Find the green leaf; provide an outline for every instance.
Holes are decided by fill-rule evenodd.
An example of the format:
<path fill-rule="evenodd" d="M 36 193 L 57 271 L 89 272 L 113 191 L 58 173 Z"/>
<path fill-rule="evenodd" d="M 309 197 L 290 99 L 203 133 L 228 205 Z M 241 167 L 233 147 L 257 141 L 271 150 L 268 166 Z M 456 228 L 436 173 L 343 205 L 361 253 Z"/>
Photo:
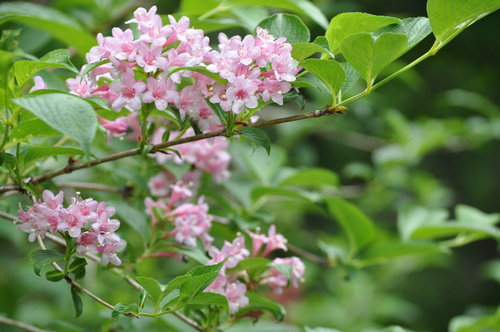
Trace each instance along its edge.
<path fill-rule="evenodd" d="M 305 108 L 306 104 L 306 100 L 303 95 L 293 89 L 283 95 L 283 103 L 292 103 L 296 104 L 301 107 L 301 111 Z"/>
<path fill-rule="evenodd" d="M 345 93 L 351 89 L 358 81 L 361 76 L 350 64 L 346 62 L 342 62 L 341 65 L 344 70 L 346 74 L 346 78 L 342 87 L 341 88 L 341 93 Z"/>
<path fill-rule="evenodd" d="M 362 251 L 359 258 L 362 265 L 382 264 L 394 259 L 417 254 L 422 255 L 427 254 L 446 253 L 450 252 L 445 248 L 433 243 L 407 242 L 396 242 L 392 243 L 388 243 L 372 245 Z"/>
<path fill-rule="evenodd" d="M 316 187 L 329 186 L 338 187 L 338 175 L 335 173 L 329 170 L 321 168 L 311 168 L 309 169 L 301 170 L 290 176 L 282 181 L 279 185 L 282 186 L 295 186 Z"/>
<path fill-rule="evenodd" d="M 56 135 L 60 135 L 60 133 L 52 128 L 46 123 L 39 119 L 33 119 L 29 120 L 23 121 L 14 127 L 11 133 L 10 138 L 13 144 L 28 140 L 35 137 L 52 136 Z"/>
<path fill-rule="evenodd" d="M 261 6 L 273 8 L 284 9 L 292 11 L 299 14 L 303 14 L 308 16 L 323 28 L 326 28 L 328 26 L 328 22 L 322 11 L 313 4 L 307 0 L 282 0 L 278 1 L 260 0 L 227 0 L 223 2 L 225 7 L 233 8 L 245 6 Z"/>
<path fill-rule="evenodd" d="M 179 288 L 185 282 L 192 276 L 188 274 L 180 276 L 176 277 L 167 284 L 160 297 L 162 299 L 171 292 L 175 289 Z"/>
<path fill-rule="evenodd" d="M 385 33 L 376 38 L 368 33 L 358 33 L 345 38 L 340 47 L 342 53 L 346 59 L 361 75 L 366 81 L 368 86 L 372 85 L 376 77 L 380 72 L 384 68 L 400 56 L 407 46 L 408 38 L 405 34 Z"/>
<path fill-rule="evenodd" d="M 65 255 L 49 250 L 36 250 L 30 254 L 30 259 L 33 265 L 34 271 L 37 275 L 40 275 L 41 268 L 46 265 L 56 262 L 62 259 L 64 259 Z"/>
<path fill-rule="evenodd" d="M 217 116 L 221 122 L 224 126 L 227 126 L 228 120 L 228 113 L 223 110 L 222 109 L 220 105 L 221 104 L 215 103 L 217 104 L 212 103 L 207 99 L 205 99 L 206 102 Z"/>
<path fill-rule="evenodd" d="M 91 105 L 82 99 L 72 95 L 61 93 L 51 93 L 30 97 L 31 96 L 13 99 L 14 102 L 38 117 L 52 128 L 64 134 L 78 142 L 86 152 L 89 152 L 91 144 L 94 138 L 97 127 L 97 118 L 94 110 Z"/>
<path fill-rule="evenodd" d="M 373 32 L 386 26 L 392 24 L 399 24 L 402 22 L 398 19 L 393 17 L 383 16 L 378 16 L 365 13 L 344 13 L 336 16 L 331 20 L 326 32 L 325 35 L 330 46 L 330 50 L 335 54 L 340 53 L 340 48 L 345 39 L 353 34 Z M 357 50 L 354 48 L 353 52 Z"/>
<path fill-rule="evenodd" d="M 226 297 L 220 294 L 207 292 L 203 292 L 193 297 L 189 302 L 189 304 L 208 305 L 214 305 L 222 307 L 227 311 L 229 311 L 229 307 L 228 302 Z"/>
<path fill-rule="evenodd" d="M 64 272 L 59 270 L 51 270 L 46 273 L 45 276 L 48 281 L 55 282 L 61 281 L 64 277 Z"/>
<path fill-rule="evenodd" d="M 298 64 L 303 67 L 326 84 L 328 87 L 333 98 L 333 102 L 332 105 L 336 104 L 336 96 L 342 87 L 346 77 L 345 71 L 342 67 L 338 62 L 334 60 L 312 59 L 306 59 Z"/>
<path fill-rule="evenodd" d="M 495 11 L 500 9 L 500 2 L 497 0 L 429 0 L 427 3 L 427 11 L 432 29 L 438 43 L 445 43 L 453 38 L 456 33 L 472 24 L 478 20 Z"/>
<path fill-rule="evenodd" d="M 35 74 L 44 69 L 49 68 L 60 68 L 67 69 L 78 75 L 79 72 L 70 61 L 70 55 L 68 50 L 64 49 L 56 49 L 56 50 L 49 52 L 38 61 L 21 60 L 14 63 L 13 70 L 18 86 L 23 87 Z"/>
<path fill-rule="evenodd" d="M 86 32 L 75 19 L 53 8 L 28 2 L 5 2 L 0 4 L 0 14 L 19 14 L 14 20 L 30 26 L 44 30 L 50 33 L 55 37 L 66 44 L 73 47 L 82 55 L 89 51 L 96 43 L 95 37 Z"/>
<path fill-rule="evenodd" d="M 204 265 L 196 267 L 190 270 L 186 273 L 187 275 L 196 276 L 204 275 L 210 273 L 216 272 L 218 273 L 222 269 L 223 265 L 227 259 L 224 259 L 224 260 L 216 264 L 210 265 Z"/>
<path fill-rule="evenodd" d="M 500 214 L 496 213 L 492 214 L 487 214 L 479 210 L 469 206 L 463 205 L 457 205 L 455 208 L 455 213 L 457 221 L 467 223 L 481 225 L 493 225 L 497 224 L 500 220 Z"/>
<path fill-rule="evenodd" d="M 446 222 L 446 223 L 431 225 L 425 225 L 420 227 L 413 232 L 411 237 L 415 239 L 437 239 L 465 234 L 479 236 L 479 238 L 490 237 L 500 240 L 500 229 L 490 225 L 480 225 L 461 222 Z"/>
<path fill-rule="evenodd" d="M 114 309 L 111 313 L 112 320 L 113 320 L 115 324 L 116 324 L 120 316 L 128 312 L 133 312 L 131 313 L 137 314 L 137 304 L 133 304 L 131 305 L 123 303 L 117 303 Z"/>
<path fill-rule="evenodd" d="M 345 231 L 349 242 L 351 255 L 353 256 L 370 243 L 375 237 L 375 229 L 372 221 L 362 212 L 352 204 L 340 199 L 327 197 L 324 200 L 327 206 L 329 212 L 337 221 Z"/>
<path fill-rule="evenodd" d="M 182 15 L 191 16 L 198 16 L 203 14 L 217 7 L 220 1 L 214 0 L 183 0 L 180 4 L 180 11 Z M 162 21 L 167 23 L 167 17 Z"/>
<path fill-rule="evenodd" d="M 78 318 L 83 312 L 83 303 L 80 296 L 79 292 L 80 292 L 77 288 L 73 287 L 71 287 L 71 293 L 74 306 L 76 315 L 75 318 Z"/>
<path fill-rule="evenodd" d="M 257 187 L 252 190 L 251 195 L 252 202 L 256 202 L 263 197 L 270 196 L 277 197 L 275 196 L 297 199 L 309 202 L 312 200 L 304 194 L 296 190 L 286 188 L 270 187 Z"/>
<path fill-rule="evenodd" d="M 156 303 L 162 299 L 162 287 L 158 281 L 150 277 L 143 276 L 139 276 L 135 278 L 140 285 L 150 294 L 153 299 L 154 302 Z"/>
<path fill-rule="evenodd" d="M 433 224 L 437 224 L 444 223 L 448 217 L 448 212 L 445 210 L 431 210 L 411 204 L 407 204 L 398 211 L 398 215 L 397 222 L 399 233 L 402 239 L 406 241 L 411 238 L 414 231 L 423 225 L 427 223 Z"/>
<path fill-rule="evenodd" d="M 84 278 L 86 274 L 86 270 L 87 262 L 85 258 L 79 257 L 75 257 L 74 261 L 70 264 L 69 268 L 69 272 L 74 274 L 74 280 L 76 281 L 80 280 Z"/>
<path fill-rule="evenodd" d="M 22 155 L 25 168 L 36 160 L 53 156 L 64 155 L 82 155 L 85 153 L 82 149 L 70 147 L 36 147 L 26 150 Z"/>
<path fill-rule="evenodd" d="M 280 14 L 275 14 L 261 21 L 259 25 L 260 27 L 268 30 L 270 34 L 276 38 L 286 37 L 286 42 L 291 44 L 302 43 L 308 43 L 310 39 L 310 34 L 309 30 L 299 17 L 294 15 L 286 14 L 278 13 Z"/>
<path fill-rule="evenodd" d="M 294 59 L 298 61 L 301 61 L 306 58 L 316 53 L 324 53 L 328 52 L 324 48 L 317 44 L 313 43 L 303 42 L 299 42 L 301 43 L 296 43 L 292 45 L 292 49 L 291 54 Z"/>
<path fill-rule="evenodd" d="M 244 137 L 249 140 L 252 144 L 254 144 L 258 146 L 262 146 L 266 151 L 269 156 L 270 154 L 271 146 L 271 142 L 269 137 L 266 132 L 260 129 L 251 127 L 241 127 L 241 128 L 237 130 L 240 132 L 242 137 Z"/>
<path fill-rule="evenodd" d="M 206 67 L 199 66 L 183 67 L 179 67 L 173 66 L 168 68 L 168 76 L 170 76 L 175 73 L 181 71 L 191 71 L 199 73 L 204 75 L 225 86 L 227 82 L 226 80 L 222 78 L 216 73 L 211 72 L 206 69 Z"/>
<path fill-rule="evenodd" d="M 171 311 L 174 311 L 190 303 L 193 298 L 207 288 L 207 287 L 214 282 L 218 274 L 217 270 L 213 272 L 201 275 L 192 276 L 183 283 L 180 287 L 179 297 L 174 307 Z"/>
<path fill-rule="evenodd" d="M 277 321 L 281 322 L 284 318 L 286 313 L 285 308 L 278 303 L 274 301 L 266 299 L 256 294 L 252 293 L 247 293 L 246 295 L 249 299 L 249 304 L 238 311 L 235 315 L 238 316 L 244 316 L 250 313 L 255 312 L 259 312 L 266 311 L 271 313 L 275 317 Z"/>
<path fill-rule="evenodd" d="M 0 24 L 2 24 L 12 19 L 19 17 L 19 15 L 11 14 L 6 14 L 8 15 L 4 15 L 0 17 Z"/>

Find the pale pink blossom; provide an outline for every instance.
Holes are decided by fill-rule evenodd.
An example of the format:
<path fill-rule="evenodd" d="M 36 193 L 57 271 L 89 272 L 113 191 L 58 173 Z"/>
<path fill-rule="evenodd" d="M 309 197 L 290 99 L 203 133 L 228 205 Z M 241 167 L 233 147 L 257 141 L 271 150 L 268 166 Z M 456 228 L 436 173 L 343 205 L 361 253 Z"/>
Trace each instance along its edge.
<path fill-rule="evenodd" d="M 34 85 L 29 91 L 29 93 L 39 90 L 43 90 L 48 88 L 42 77 L 37 75 L 38 76 L 34 76 Z"/>

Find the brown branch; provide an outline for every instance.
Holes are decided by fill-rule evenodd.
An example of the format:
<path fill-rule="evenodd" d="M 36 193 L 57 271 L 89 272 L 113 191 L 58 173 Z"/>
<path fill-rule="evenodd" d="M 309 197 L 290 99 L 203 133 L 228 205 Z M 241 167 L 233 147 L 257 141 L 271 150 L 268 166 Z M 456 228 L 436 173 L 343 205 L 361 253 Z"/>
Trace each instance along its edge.
<path fill-rule="evenodd" d="M 0 316 L 0 324 L 3 324 L 12 326 L 26 331 L 33 332 L 47 332 L 46 330 L 40 329 L 34 326 L 18 321 L 4 317 Z"/>
<path fill-rule="evenodd" d="M 330 260 L 320 257 L 305 250 L 295 246 L 289 243 L 286 244 L 286 245 L 288 249 L 292 252 L 305 258 L 321 266 L 330 267 L 331 267 L 332 263 Z"/>
<path fill-rule="evenodd" d="M 133 149 L 119 152 L 108 155 L 100 159 L 96 159 L 89 162 L 77 162 L 71 163 L 60 169 L 52 171 L 42 175 L 31 178 L 27 178 L 23 180 L 24 184 L 31 184 L 35 185 L 63 174 L 71 173 L 76 170 L 92 167 L 103 163 L 117 160 L 132 156 L 139 155 L 141 151 L 138 147 Z M 335 107 L 327 106 L 322 109 L 303 114 L 261 122 L 260 123 L 248 124 L 248 127 L 252 127 L 256 128 L 297 121 L 312 118 L 316 118 L 336 114 L 343 114 L 343 111 L 347 109 L 343 106 Z M 201 134 L 182 138 L 175 140 L 160 143 L 152 146 L 148 153 L 153 154 L 169 147 L 182 144 L 201 140 L 218 136 L 227 136 L 227 129 L 221 129 L 216 131 Z M 22 189 L 18 184 L 0 186 L 0 193 L 11 191 L 18 191 Z"/>

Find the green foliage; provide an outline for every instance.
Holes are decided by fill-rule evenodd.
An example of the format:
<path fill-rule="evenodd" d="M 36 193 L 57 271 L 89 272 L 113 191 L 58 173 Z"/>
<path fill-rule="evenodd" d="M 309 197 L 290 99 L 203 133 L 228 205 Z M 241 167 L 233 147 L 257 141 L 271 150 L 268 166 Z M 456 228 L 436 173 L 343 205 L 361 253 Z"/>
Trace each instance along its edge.
<path fill-rule="evenodd" d="M 308 43 L 310 38 L 310 33 L 307 27 L 298 17 L 294 15 L 284 14 L 275 14 L 259 23 L 259 26 L 264 29 L 267 29 L 271 35 L 275 36 L 279 36 L 286 37 L 286 42 L 291 44 L 302 43 Z"/>
<path fill-rule="evenodd" d="M 60 93 L 53 93 L 34 96 L 29 96 L 15 99 L 14 102 L 35 115 L 49 126 L 73 139 L 81 145 L 84 150 L 88 153 L 97 129 L 97 118 L 93 109 L 87 102 L 78 97 L 72 95 Z"/>
<path fill-rule="evenodd" d="M 51 264 L 60 260 L 64 258 L 65 256 L 59 253 L 49 250 L 35 250 L 37 251 L 33 251 L 30 255 L 30 258 L 33 265 L 34 272 L 38 275 L 40 275 L 41 268 L 46 265 Z"/>

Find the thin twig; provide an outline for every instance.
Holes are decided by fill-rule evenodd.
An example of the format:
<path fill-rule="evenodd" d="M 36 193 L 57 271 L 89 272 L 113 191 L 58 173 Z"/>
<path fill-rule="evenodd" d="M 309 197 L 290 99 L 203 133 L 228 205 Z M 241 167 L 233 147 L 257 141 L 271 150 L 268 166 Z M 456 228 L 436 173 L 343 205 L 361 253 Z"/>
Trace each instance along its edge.
<path fill-rule="evenodd" d="M 330 260 L 321 257 L 304 250 L 289 243 L 286 244 L 286 245 L 288 249 L 292 252 L 301 256 L 319 265 L 327 267 L 330 267 L 332 263 Z"/>
<path fill-rule="evenodd" d="M 3 324 L 12 326 L 26 331 L 33 332 L 47 332 L 46 330 L 40 329 L 32 325 L 31 325 L 18 321 L 4 317 L 0 316 L 0 323 Z"/>
<path fill-rule="evenodd" d="M 63 174 L 71 173 L 76 170 L 92 167 L 103 163 L 117 160 L 132 156 L 139 155 L 141 152 L 138 147 L 133 149 L 111 154 L 100 159 L 96 159 L 89 162 L 79 162 L 71 163 L 60 169 L 52 171 L 42 175 L 31 178 L 27 178 L 22 181 L 26 184 L 31 184 L 35 185 Z M 326 106 L 325 108 L 308 113 L 251 124 L 246 126 L 256 128 L 274 125 L 284 123 L 298 121 L 311 118 L 316 118 L 329 115 L 342 113 L 347 109 L 343 106 L 333 108 Z M 201 140 L 218 136 L 227 136 L 227 129 L 221 129 L 219 130 L 182 138 L 175 140 L 161 143 L 151 146 L 149 153 L 153 154 L 169 147 L 182 144 Z M 0 186 L 0 193 L 11 191 L 18 191 L 22 188 L 17 184 Z"/>

